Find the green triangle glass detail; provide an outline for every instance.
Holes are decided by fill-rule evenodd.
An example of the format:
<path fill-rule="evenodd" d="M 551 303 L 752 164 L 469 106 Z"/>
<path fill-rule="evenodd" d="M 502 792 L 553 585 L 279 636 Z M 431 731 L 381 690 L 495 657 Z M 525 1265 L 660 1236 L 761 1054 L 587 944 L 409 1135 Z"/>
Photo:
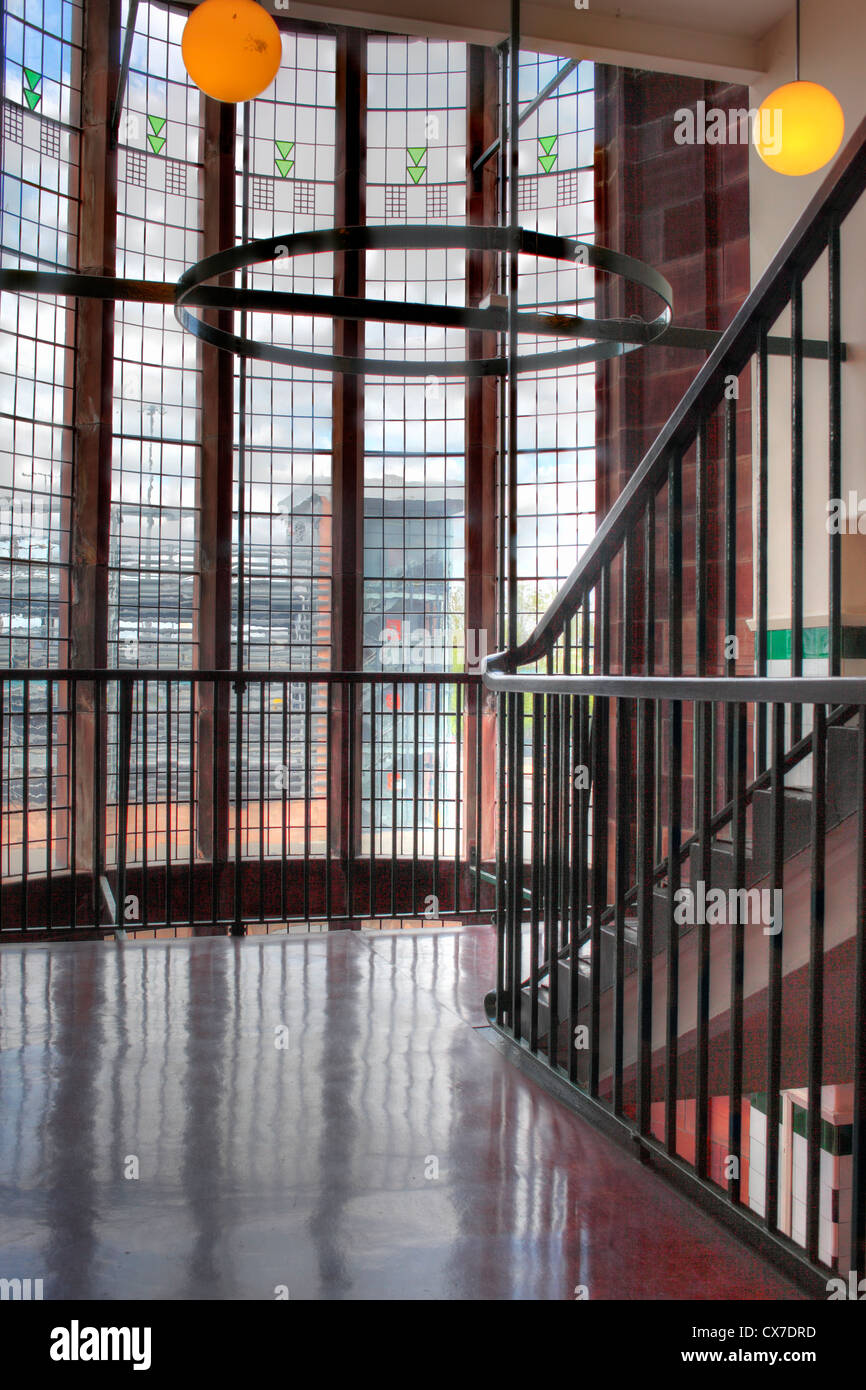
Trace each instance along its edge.
<path fill-rule="evenodd" d="M 557 158 L 556 153 L 540 156 L 539 157 L 539 162 L 546 173 L 550 172 Z"/>
<path fill-rule="evenodd" d="M 23 70 L 27 86 L 31 91 L 35 91 L 41 82 L 42 78 L 38 72 L 29 69 L 25 67 Z"/>
<path fill-rule="evenodd" d="M 426 152 L 426 147 L 407 147 L 407 151 L 412 161 L 412 164 L 418 167 Z"/>
<path fill-rule="evenodd" d="M 282 178 L 286 178 L 294 164 L 294 160 L 276 159 L 275 162 Z"/>
<path fill-rule="evenodd" d="M 275 143 L 277 150 L 282 160 L 287 160 L 294 146 L 294 142 L 276 140 Z"/>
<path fill-rule="evenodd" d="M 558 137 L 556 135 L 552 136 L 539 137 L 539 141 L 544 151 L 545 155 L 549 155 L 556 143 Z"/>
<path fill-rule="evenodd" d="M 148 115 L 148 122 L 154 135 L 158 136 L 162 130 L 166 123 L 166 118 L 157 117 Z"/>
<path fill-rule="evenodd" d="M 30 110 L 34 110 L 41 100 L 41 94 L 31 90 L 25 90 L 23 94 Z"/>
<path fill-rule="evenodd" d="M 417 167 L 407 166 L 407 171 L 416 185 L 426 172 L 426 167 Z"/>
<path fill-rule="evenodd" d="M 148 141 L 154 154 L 159 154 L 166 142 L 165 138 L 154 135 L 148 135 Z"/>

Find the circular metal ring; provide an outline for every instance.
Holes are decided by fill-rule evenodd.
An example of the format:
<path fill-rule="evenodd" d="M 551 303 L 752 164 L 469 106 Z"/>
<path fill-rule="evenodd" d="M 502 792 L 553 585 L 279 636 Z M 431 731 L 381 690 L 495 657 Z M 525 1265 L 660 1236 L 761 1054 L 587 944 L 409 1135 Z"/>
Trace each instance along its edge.
<path fill-rule="evenodd" d="M 527 230 L 498 227 L 404 226 L 337 227 L 267 238 L 215 253 L 192 266 L 177 282 L 174 313 L 181 325 L 201 340 L 239 356 L 310 369 L 369 376 L 436 377 L 505 376 L 512 366 L 519 374 L 615 358 L 655 340 L 670 325 L 674 297 L 669 282 L 655 269 L 632 257 L 589 243 Z M 521 254 L 576 263 L 617 276 L 660 297 L 664 306 L 653 321 L 600 320 L 556 314 L 516 313 L 500 308 L 466 308 L 237 288 L 203 289 L 205 282 L 249 266 L 301 255 L 356 252 L 385 249 L 446 249 Z M 502 333 L 512 326 L 517 333 L 593 339 L 591 346 L 517 355 L 513 364 L 509 356 L 443 361 L 388 360 L 320 353 L 279 346 L 243 337 L 204 321 L 191 311 L 191 306 L 403 323 Z M 630 341 L 621 337 L 626 324 L 631 332 Z"/>

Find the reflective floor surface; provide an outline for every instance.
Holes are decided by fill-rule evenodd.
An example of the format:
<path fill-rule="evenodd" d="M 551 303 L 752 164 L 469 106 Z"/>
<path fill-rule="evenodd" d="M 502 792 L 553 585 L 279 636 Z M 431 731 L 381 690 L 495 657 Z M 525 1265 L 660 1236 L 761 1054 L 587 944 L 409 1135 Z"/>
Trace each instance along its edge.
<path fill-rule="evenodd" d="M 797 1290 L 731 1235 L 516 1069 L 491 1040 L 481 1003 L 495 976 L 493 930 L 477 929 L 135 943 L 87 943 L 0 949 L 0 1277 L 42 1279 L 45 1298 L 142 1299 L 523 1299 L 655 1299 L 798 1298 Z"/>

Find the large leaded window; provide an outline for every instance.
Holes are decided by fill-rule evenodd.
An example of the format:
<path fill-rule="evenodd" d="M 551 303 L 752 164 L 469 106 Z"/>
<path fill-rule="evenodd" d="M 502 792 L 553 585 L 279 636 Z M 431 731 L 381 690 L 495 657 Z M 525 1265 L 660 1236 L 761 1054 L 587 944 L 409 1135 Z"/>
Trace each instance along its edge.
<path fill-rule="evenodd" d="M 191 669 L 201 662 L 202 633 L 222 624 L 222 649 L 247 670 L 326 671 L 333 665 L 334 612 L 333 517 L 334 379 L 328 372 L 234 359 L 231 439 L 233 491 L 224 612 L 205 612 L 202 528 L 215 479 L 203 476 L 206 437 L 212 425 L 201 347 L 177 323 L 170 305 L 117 301 L 109 350 L 113 375 L 106 648 L 109 667 Z M 272 88 L 235 112 L 234 188 L 222 189 L 238 242 L 334 225 L 337 125 L 343 114 L 366 131 L 363 198 L 368 224 L 458 226 L 467 220 L 467 45 L 460 43 L 370 34 L 364 44 L 366 111 L 339 113 L 335 105 L 339 34 L 283 22 L 283 62 Z M 367 672 L 459 672 L 478 638 L 466 632 L 466 382 L 430 373 L 414 379 L 368 375 L 362 382 L 363 577 L 359 596 L 360 663 Z M 75 303 L 52 297 L 4 294 L 0 308 L 0 663 L 63 668 L 71 663 L 70 536 L 75 434 Z M 187 7 L 125 0 L 120 18 L 135 27 L 110 149 L 117 168 L 116 275 L 169 284 L 204 253 L 206 102 L 187 78 L 179 49 Z M 5 0 L 2 84 L 2 263 L 51 270 L 78 270 L 82 0 Z M 584 368 L 521 376 L 518 395 L 518 634 L 525 636 L 591 536 L 594 523 L 594 371 Z M 367 686 L 359 710 L 361 851 L 408 853 L 407 827 L 417 822 L 419 855 L 454 849 L 461 727 L 456 687 Z M 323 685 L 275 684 L 231 692 L 226 717 L 226 782 L 241 771 L 241 853 L 280 854 L 279 819 L 285 794 L 303 810 L 289 819 L 314 854 L 322 849 L 330 739 Z M 129 861 L 166 862 L 188 852 L 194 837 L 182 806 L 220 792 L 203 784 L 196 708 L 187 686 L 137 688 L 132 723 Z M 592 237 L 592 67 L 583 62 L 520 128 L 520 223 L 577 237 Z M 18 873 L 23 855 L 61 867 L 68 853 L 66 764 L 58 752 L 70 732 L 59 686 L 52 715 L 53 778 L 46 778 L 47 742 L 32 723 L 26 760 L 31 806 L 40 775 L 56 814 L 28 828 L 8 817 L 0 852 L 3 874 Z M 364 277 L 368 296 L 452 305 L 466 303 L 466 252 L 410 249 L 365 254 Z M 463 332 L 370 322 L 362 330 L 367 355 L 429 363 L 466 355 Z M 526 260 L 519 273 L 522 303 L 590 312 L 593 275 Z M 285 345 L 330 352 L 336 335 L 329 317 L 235 313 L 235 332 Z M 237 286 L 334 292 L 334 257 L 276 258 L 236 275 Z M 120 734 L 116 694 L 108 694 L 104 773 L 110 862 Z M 6 708 L 4 795 L 21 801 L 25 756 L 16 742 L 17 694 Z M 562 61 L 524 53 L 520 65 L 520 101 L 531 101 Z M 440 812 L 453 818 L 434 825 L 433 768 Z"/>
<path fill-rule="evenodd" d="M 595 532 L 595 377 L 592 364 L 580 367 L 520 375 L 518 391 L 517 543 L 518 547 L 518 641 L 528 636 Z M 590 241 L 594 239 L 593 167 L 594 91 L 593 64 L 582 62 L 521 126 L 519 197 L 520 224 L 525 228 Z M 519 301 L 543 309 L 589 316 L 594 314 L 594 274 L 590 268 L 521 258 Z M 527 102 L 552 79 L 561 62 L 535 54 L 521 54 L 519 93 Z M 546 346 L 568 348 L 574 343 L 549 339 Z"/>
<path fill-rule="evenodd" d="M 73 301 L 49 296 L 6 294 L 0 296 L 0 666 L 65 667 L 69 656 L 69 537 L 75 379 L 75 313 Z M 3 266 L 57 272 L 77 269 L 82 6 L 79 0 L 58 0 L 49 4 L 6 0 L 3 9 L 2 122 L 2 207 L 0 211 L 0 254 Z M 0 874 L 10 877 L 68 863 L 64 813 L 69 794 L 66 759 L 55 762 L 49 794 L 49 746 L 58 747 L 66 725 L 64 692 L 54 685 L 50 712 L 45 686 L 31 696 L 18 684 L 8 686 L 2 733 L 3 838 L 0 842 Z M 25 794 L 34 811 L 26 824 L 22 812 Z"/>

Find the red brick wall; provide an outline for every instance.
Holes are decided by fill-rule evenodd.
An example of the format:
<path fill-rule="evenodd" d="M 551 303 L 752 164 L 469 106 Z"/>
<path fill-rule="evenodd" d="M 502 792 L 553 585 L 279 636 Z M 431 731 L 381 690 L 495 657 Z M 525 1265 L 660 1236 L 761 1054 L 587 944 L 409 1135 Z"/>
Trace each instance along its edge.
<path fill-rule="evenodd" d="M 748 148 L 744 145 L 676 145 L 674 112 L 703 100 L 712 108 L 748 107 L 748 89 L 676 76 L 600 66 L 596 67 L 596 230 L 601 244 L 643 259 L 665 275 L 674 290 L 674 320 L 683 327 L 724 329 L 749 291 L 749 241 Z M 706 358 L 704 353 L 651 347 L 601 365 L 598 374 L 597 509 L 600 517 L 607 511 Z M 621 286 L 608 277 L 598 277 L 598 313 L 657 313 L 657 299 Z M 748 391 L 741 392 L 742 438 L 747 441 Z"/>
<path fill-rule="evenodd" d="M 749 292 L 749 223 L 748 146 L 675 143 L 675 112 L 703 100 L 709 108 L 748 108 L 748 89 L 677 76 L 599 65 L 596 69 L 596 233 L 600 244 L 637 257 L 662 272 L 672 285 L 676 325 L 719 330 L 726 327 Z M 596 506 L 599 520 L 606 514 L 706 359 L 704 352 L 648 347 L 600 365 L 597 377 L 597 445 Z M 753 640 L 744 620 L 752 615 L 752 485 L 750 395 L 748 374 L 740 380 L 737 415 L 738 437 L 737 633 L 743 673 L 753 670 Z M 724 617 L 722 429 L 710 431 L 708 570 L 709 608 L 706 674 L 724 674 Z M 683 460 L 683 572 L 679 580 L 682 596 L 684 673 L 695 672 L 695 595 L 694 454 Z M 655 670 L 668 671 L 667 610 L 668 595 L 666 493 L 661 493 L 657 511 Z M 597 314 L 654 317 L 660 308 L 657 298 L 606 276 L 597 277 Z M 643 670 L 641 568 L 640 545 L 635 552 L 635 618 L 631 644 L 635 674 Z M 614 619 L 611 626 L 612 670 L 621 670 L 621 567 L 615 566 L 610 579 Z M 687 709 L 682 741 L 684 818 L 689 821 L 692 735 Z M 616 760 L 612 729 L 611 767 Z"/>

